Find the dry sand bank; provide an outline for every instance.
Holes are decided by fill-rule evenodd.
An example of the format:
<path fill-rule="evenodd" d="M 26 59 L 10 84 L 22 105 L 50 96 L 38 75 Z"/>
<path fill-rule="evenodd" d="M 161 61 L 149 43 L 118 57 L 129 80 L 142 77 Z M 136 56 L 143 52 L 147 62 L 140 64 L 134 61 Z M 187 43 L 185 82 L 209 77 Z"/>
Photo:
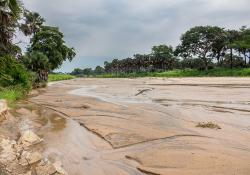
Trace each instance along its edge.
<path fill-rule="evenodd" d="M 93 174 L 97 175 L 107 174 L 112 175 L 135 174 L 159 174 L 163 175 L 174 174 L 182 175 L 196 174 L 209 175 L 213 174 L 246 175 L 250 173 L 250 95 L 249 91 L 250 85 L 250 79 L 246 78 L 188 78 L 178 79 L 172 78 L 168 79 L 156 78 L 140 78 L 136 79 L 79 79 L 64 81 L 52 84 L 42 93 L 29 99 L 30 103 L 35 104 L 54 111 L 68 119 L 65 126 L 59 129 L 56 134 L 52 133 L 44 139 L 46 144 L 45 153 L 48 157 L 60 158 L 66 171 L 70 174 Z M 199 128 L 195 126 L 200 122 L 212 122 L 219 125 L 222 129 Z"/>

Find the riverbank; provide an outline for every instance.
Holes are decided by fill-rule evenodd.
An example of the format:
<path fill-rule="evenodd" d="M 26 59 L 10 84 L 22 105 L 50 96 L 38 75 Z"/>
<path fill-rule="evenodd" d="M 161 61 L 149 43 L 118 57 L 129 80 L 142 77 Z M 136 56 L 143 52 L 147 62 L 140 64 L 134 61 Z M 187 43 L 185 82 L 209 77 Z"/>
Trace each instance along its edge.
<path fill-rule="evenodd" d="M 55 111 L 67 117 L 74 123 L 74 127 L 66 128 L 72 124 L 68 124 L 55 132 L 60 141 L 45 137 L 45 142 L 49 143 L 45 151 L 48 156 L 57 159 L 61 159 L 64 168 L 71 174 L 83 174 L 114 175 L 119 174 L 123 175 L 156 174 L 176 174 L 181 175 L 202 174 L 206 175 L 211 174 L 237 174 L 246 175 L 250 172 L 249 165 L 250 135 L 249 128 L 250 124 L 249 115 L 249 97 L 250 78 L 244 78 L 150 78 L 124 79 L 102 79 L 78 79 L 59 82 L 49 86 L 45 92 L 28 100 L 33 103 Z M 82 137 L 86 139 L 95 140 L 94 145 L 81 141 Z M 199 127 L 200 124 L 212 123 L 215 127 Z M 63 142 L 65 137 L 74 139 L 69 141 Z M 51 120 L 58 124 L 62 120 Z M 84 148 L 94 148 L 84 152 Z M 83 130 L 75 126 L 82 126 Z"/>
<path fill-rule="evenodd" d="M 0 99 L 2 99 L 7 100 L 9 105 L 13 105 L 16 101 L 22 99 L 29 93 L 30 89 L 28 89 L 25 87 L 20 86 L 16 85 L 18 86 L 12 86 L 4 88 L 0 87 Z M 50 74 L 49 77 L 49 82 L 60 81 L 64 80 L 68 80 L 76 78 L 76 77 L 71 75 L 65 74 Z M 46 87 L 46 84 L 45 85 Z"/>
<path fill-rule="evenodd" d="M 204 70 L 201 71 L 193 69 L 179 70 L 175 70 L 163 72 L 148 72 L 128 73 L 119 73 L 96 75 L 97 78 L 124 78 L 143 77 L 167 77 L 165 78 L 182 77 L 250 77 L 250 68 L 240 69 L 223 69 L 219 68 L 221 69 L 211 69 L 206 71 Z"/>
<path fill-rule="evenodd" d="M 60 161 L 60 167 L 70 174 L 121 175 L 166 174 L 186 175 L 201 174 L 205 175 L 216 174 L 225 174 L 232 175 L 237 174 L 248 175 L 250 171 L 249 167 L 250 157 L 250 143 L 249 139 L 250 135 L 249 102 L 250 96 L 248 92 L 250 87 L 250 78 L 224 78 L 159 78 L 113 79 L 93 78 L 68 80 L 51 83 L 48 87 L 32 93 L 27 99 L 18 101 L 8 114 L 5 120 L 0 123 L 0 146 L 5 152 L 0 152 L 0 171 L 7 170 L 6 174 L 14 172 L 19 172 L 24 175 L 26 172 L 43 170 L 49 167 L 55 172 L 55 167 Z M 32 145 L 28 151 L 19 154 L 20 140 L 27 131 L 31 131 L 39 137 L 39 144 Z M 12 145 L 10 150 L 15 159 L 14 164 L 6 163 L 1 164 L 1 153 L 9 153 L 5 143 Z M 20 166 L 21 157 L 29 158 L 36 157 L 30 160 L 37 162 L 31 166 L 24 164 Z M 8 167 L 13 167 L 9 173 Z"/>

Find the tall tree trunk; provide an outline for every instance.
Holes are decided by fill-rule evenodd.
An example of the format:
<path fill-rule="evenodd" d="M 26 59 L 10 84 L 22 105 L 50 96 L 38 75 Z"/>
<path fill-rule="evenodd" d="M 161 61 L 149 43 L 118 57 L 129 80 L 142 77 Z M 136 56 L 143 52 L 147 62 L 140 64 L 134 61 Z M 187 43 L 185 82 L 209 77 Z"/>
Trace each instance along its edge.
<path fill-rule="evenodd" d="M 205 65 L 205 69 L 207 72 L 208 68 L 208 62 L 205 54 L 203 57 L 203 58 Z"/>
<path fill-rule="evenodd" d="M 220 62 L 220 55 L 217 55 L 217 65 L 219 68 Z"/>
<path fill-rule="evenodd" d="M 230 67 L 232 70 L 233 66 L 233 50 L 234 49 L 230 48 Z"/>
<path fill-rule="evenodd" d="M 48 71 L 46 70 L 39 70 L 38 73 L 38 81 L 41 82 L 47 82 L 48 80 Z"/>
<path fill-rule="evenodd" d="M 247 57 L 246 52 L 243 53 L 244 55 L 245 67 L 247 67 Z"/>
<path fill-rule="evenodd" d="M 250 65 L 250 50 L 249 53 L 247 57 L 248 57 L 248 65 Z"/>

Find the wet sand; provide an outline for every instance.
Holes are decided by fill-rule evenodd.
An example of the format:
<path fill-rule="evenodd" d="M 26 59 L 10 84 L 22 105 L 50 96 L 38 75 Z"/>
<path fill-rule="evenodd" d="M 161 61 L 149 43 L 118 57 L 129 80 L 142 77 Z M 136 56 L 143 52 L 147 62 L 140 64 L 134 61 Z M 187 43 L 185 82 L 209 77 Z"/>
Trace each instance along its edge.
<path fill-rule="evenodd" d="M 25 114 L 25 107 L 27 120 L 18 127 L 22 128 L 34 126 L 44 139 L 43 151 L 45 156 L 52 160 L 61 160 L 64 168 L 69 174 L 104 175 L 129 175 L 154 174 L 169 175 L 210 174 L 245 175 L 250 174 L 250 95 L 249 91 L 250 85 L 250 79 L 246 78 L 193 78 L 173 79 L 151 78 L 143 78 L 139 79 L 77 79 L 53 83 L 43 92 L 28 99 L 26 103 L 21 108 L 18 115 Z M 220 130 L 195 127 L 200 122 L 212 122 L 218 124 L 221 128 Z M 30 117 L 33 113 L 36 117 Z"/>

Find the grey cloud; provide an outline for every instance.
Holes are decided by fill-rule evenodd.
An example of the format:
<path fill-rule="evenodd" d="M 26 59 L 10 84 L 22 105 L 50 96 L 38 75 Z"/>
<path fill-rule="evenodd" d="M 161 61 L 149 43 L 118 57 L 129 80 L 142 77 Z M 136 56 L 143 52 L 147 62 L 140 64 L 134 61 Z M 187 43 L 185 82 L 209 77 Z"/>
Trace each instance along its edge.
<path fill-rule="evenodd" d="M 178 44 L 180 35 L 188 29 L 196 25 L 218 25 L 223 27 L 238 28 L 243 25 L 249 25 L 250 14 L 248 8 L 250 4 L 249 0 L 156 0 L 70 0 L 43 0 L 39 1 L 23 0 L 25 5 L 32 10 L 37 11 L 46 18 L 48 25 L 52 25 L 59 26 L 64 33 L 66 42 L 71 46 L 75 46 L 77 53 L 77 58 L 71 63 L 65 63 L 62 67 L 61 71 L 71 71 L 74 66 L 80 67 L 95 66 L 98 64 L 102 65 L 104 60 L 109 60 L 116 57 L 126 57 L 131 56 L 135 53 L 148 53 L 153 45 L 164 43 L 174 45 Z"/>

